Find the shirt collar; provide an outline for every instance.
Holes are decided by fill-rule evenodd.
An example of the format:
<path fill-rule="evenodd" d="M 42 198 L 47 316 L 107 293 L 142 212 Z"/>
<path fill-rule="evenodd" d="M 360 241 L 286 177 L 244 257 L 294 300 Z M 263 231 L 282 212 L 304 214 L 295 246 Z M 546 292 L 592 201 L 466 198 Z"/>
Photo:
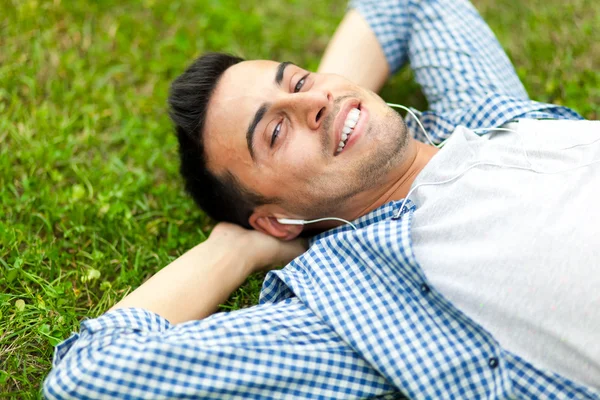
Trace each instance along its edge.
<path fill-rule="evenodd" d="M 413 203 L 408 199 L 404 205 L 405 211 L 400 211 L 404 199 L 393 201 L 386 203 L 374 210 L 352 221 L 351 221 L 356 227 L 359 230 L 375 223 L 394 217 L 402 216 L 406 211 L 415 209 Z M 343 232 L 351 231 L 354 229 L 348 224 L 344 224 L 344 225 L 331 229 L 316 235 L 308 240 L 311 247 L 316 242 L 320 240 Z"/>

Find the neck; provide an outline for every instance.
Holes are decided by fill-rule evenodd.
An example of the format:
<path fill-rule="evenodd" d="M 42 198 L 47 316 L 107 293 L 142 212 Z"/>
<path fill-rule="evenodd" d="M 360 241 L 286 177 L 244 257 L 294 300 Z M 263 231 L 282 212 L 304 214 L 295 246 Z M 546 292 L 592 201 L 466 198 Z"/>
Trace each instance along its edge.
<path fill-rule="evenodd" d="M 407 196 L 411 186 L 417 176 L 438 151 L 436 147 L 411 139 L 407 148 L 405 160 L 395 169 L 381 186 L 379 191 L 373 193 L 364 201 L 360 201 L 361 205 L 338 217 L 351 221 L 356 219 L 378 208 L 384 204 L 391 201 L 400 200 Z M 325 221 L 312 224 L 313 233 L 320 232 L 341 225 L 339 221 Z M 368 204 L 365 208 L 364 204 Z"/>
<path fill-rule="evenodd" d="M 434 146 L 422 143 L 412 139 L 407 150 L 407 155 L 406 159 L 398 168 L 394 170 L 393 174 L 384 186 L 382 184 L 382 190 L 376 193 L 367 206 L 355 213 L 355 218 L 366 214 L 378 208 L 387 202 L 400 200 L 406 197 L 416 177 L 439 150 Z"/>

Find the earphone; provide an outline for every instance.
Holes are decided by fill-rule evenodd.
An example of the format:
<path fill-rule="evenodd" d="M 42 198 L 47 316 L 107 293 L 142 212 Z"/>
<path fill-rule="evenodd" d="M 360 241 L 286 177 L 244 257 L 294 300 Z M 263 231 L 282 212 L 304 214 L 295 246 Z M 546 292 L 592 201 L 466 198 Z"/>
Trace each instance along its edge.
<path fill-rule="evenodd" d="M 327 220 L 334 220 L 338 221 L 343 222 L 350 225 L 355 230 L 357 229 L 355 225 L 348 221 L 340 218 L 332 217 L 323 218 L 312 220 L 291 219 L 285 218 L 278 218 L 277 221 L 282 224 L 289 225 L 303 225 L 322 221 Z M 414 113 L 413 111 L 406 107 L 398 104 L 390 103 L 386 103 L 388 106 L 393 107 L 400 108 L 410 113 L 417 123 L 423 132 L 428 141 L 435 147 L 439 148 L 443 146 L 443 143 L 436 145 L 431 138 L 424 128 L 420 121 Z"/>
<path fill-rule="evenodd" d="M 340 218 L 332 217 L 325 217 L 327 218 L 323 218 L 312 220 L 289 219 L 285 218 L 278 218 L 277 221 L 282 224 L 291 225 L 302 225 L 328 220 L 334 220 L 338 221 L 343 222 L 350 225 L 355 230 L 357 229 L 355 225 L 348 221 Z"/>
<path fill-rule="evenodd" d="M 284 218 L 278 218 L 277 221 L 282 224 L 289 225 L 303 225 L 322 221 L 327 220 L 333 220 L 343 222 L 350 225 L 355 231 L 357 229 L 355 225 L 348 221 L 340 218 L 332 217 L 326 217 L 313 220 L 292 219 Z M 444 144 L 436 145 L 426 131 L 419 120 L 413 112 L 408 108 L 401 105 L 396 104 L 392 103 L 385 103 L 389 106 L 403 109 L 410 113 L 416 121 L 421 129 L 424 133 L 428 141 L 434 146 L 439 148 Z"/>

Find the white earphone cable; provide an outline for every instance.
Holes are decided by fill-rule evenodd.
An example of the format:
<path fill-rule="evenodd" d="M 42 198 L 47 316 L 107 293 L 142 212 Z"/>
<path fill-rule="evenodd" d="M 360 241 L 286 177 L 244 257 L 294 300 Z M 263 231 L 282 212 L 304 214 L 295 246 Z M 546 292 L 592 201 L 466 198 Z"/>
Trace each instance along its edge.
<path fill-rule="evenodd" d="M 407 107 L 398 104 L 390 103 L 386 103 L 388 106 L 402 109 L 408 112 L 414 119 L 418 125 L 421 129 L 427 139 L 430 143 L 432 145 L 437 148 L 441 148 L 444 144 L 444 142 L 443 142 L 439 144 L 435 144 L 433 140 L 429 134 L 427 132 L 423 126 L 419 119 L 414 113 L 414 112 Z"/>
<path fill-rule="evenodd" d="M 344 219 L 333 217 L 324 217 L 326 218 L 322 218 L 311 220 L 305 220 L 304 223 L 306 224 L 310 223 L 314 223 L 323 221 L 328 220 L 334 220 L 346 223 L 347 224 L 348 224 L 355 230 L 357 229 L 355 225 L 351 222 Z"/>

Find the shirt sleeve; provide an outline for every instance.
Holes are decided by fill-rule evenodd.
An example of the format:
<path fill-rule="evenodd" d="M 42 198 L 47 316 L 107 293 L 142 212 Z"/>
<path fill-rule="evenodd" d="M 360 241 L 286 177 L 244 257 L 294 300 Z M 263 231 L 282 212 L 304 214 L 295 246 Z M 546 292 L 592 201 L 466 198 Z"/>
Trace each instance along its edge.
<path fill-rule="evenodd" d="M 352 0 L 350 6 L 358 11 L 366 20 L 382 46 L 391 71 L 395 72 L 409 61 L 417 82 L 421 85 L 429 103 L 430 109 L 436 111 L 448 111 L 462 107 L 489 93 L 503 94 L 520 99 L 528 99 L 527 94 L 512 65 L 493 33 L 474 7 L 466 0 Z"/>
<path fill-rule="evenodd" d="M 473 129 L 498 126 L 516 117 L 543 118 L 581 118 L 577 113 L 566 108 L 537 102 L 530 100 L 509 59 L 491 30 L 468 0 L 351 0 L 349 6 L 360 13 L 373 31 L 382 47 L 391 71 L 396 72 L 408 61 L 428 101 L 429 110 L 422 113 L 413 109 L 435 142 L 440 142 L 449 137 L 457 125 L 463 125 Z M 426 141 L 412 117 L 407 117 L 407 125 L 417 139 Z"/>
<path fill-rule="evenodd" d="M 174 325 L 154 313 L 136 308 L 114 310 L 100 317 L 82 322 L 80 331 L 56 347 L 52 370 L 43 384 L 43 395 L 49 399 L 68 399 L 130 398 L 141 399 L 194 398 L 218 399 L 229 398 L 251 399 L 286 398 L 362 398 L 376 396 L 391 398 L 398 396 L 393 387 L 363 360 L 297 298 L 291 298 L 276 304 L 266 304 L 228 313 L 219 313 L 203 320 Z"/>

